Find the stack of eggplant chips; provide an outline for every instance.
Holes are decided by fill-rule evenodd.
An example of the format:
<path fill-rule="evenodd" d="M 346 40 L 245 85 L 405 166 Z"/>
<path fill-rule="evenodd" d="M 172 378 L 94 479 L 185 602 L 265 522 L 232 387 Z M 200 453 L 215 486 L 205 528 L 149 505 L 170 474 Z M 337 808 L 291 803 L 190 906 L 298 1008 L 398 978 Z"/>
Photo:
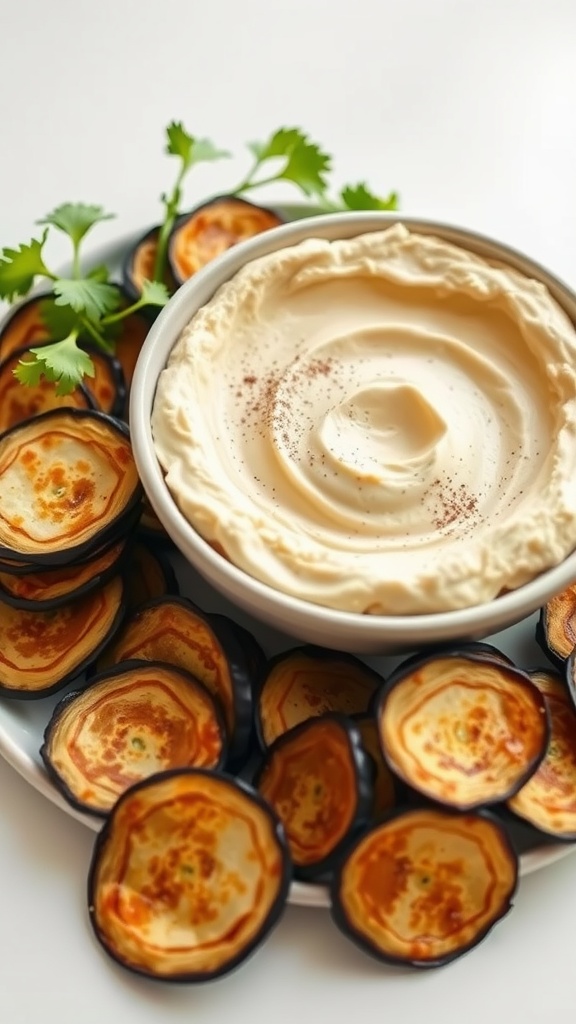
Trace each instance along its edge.
<path fill-rule="evenodd" d="M 26 419 L 0 434 L 0 695 L 23 698 L 40 698 L 59 689 L 86 669 L 115 632 L 124 614 L 124 584 L 121 572 L 129 538 L 141 512 L 142 489 L 134 462 L 128 430 L 124 423 L 102 412 L 86 408 L 59 407 Z"/>
<path fill-rule="evenodd" d="M 463 644 L 460 648 L 410 656 L 391 673 L 372 705 L 383 757 L 404 791 L 404 805 L 394 808 L 355 840 L 342 857 L 329 884 L 332 919 L 345 935 L 379 960 L 422 968 L 444 965 L 476 946 L 511 909 L 519 875 L 519 857 L 502 811 L 514 804 L 546 758 L 551 732 L 550 713 L 542 692 L 528 672 L 522 671 L 500 652 L 486 644 Z"/>
<path fill-rule="evenodd" d="M 373 739 L 378 743 L 375 722 L 368 710 L 384 681 L 380 675 L 353 655 L 309 644 L 287 650 L 269 659 L 255 700 L 255 729 L 262 755 L 254 775 L 254 785 L 282 820 L 290 847 L 295 876 L 302 880 L 323 882 L 330 876 L 354 836 L 369 825 L 374 814 L 395 801 L 394 784 L 378 749 L 375 758 Z M 364 721 L 365 717 L 373 725 L 373 737 Z"/>
<path fill-rule="evenodd" d="M 140 605 L 126 617 L 114 638 L 101 652 L 95 663 L 97 674 L 133 659 L 170 664 L 189 673 L 214 697 L 222 714 L 226 731 L 226 768 L 239 772 L 250 757 L 253 728 L 253 697 L 259 665 L 254 653 L 257 647 L 248 647 L 245 633 L 225 615 L 210 615 L 188 598 L 172 594 L 164 594 Z"/>
<path fill-rule="evenodd" d="M 54 299 L 48 295 L 38 295 L 15 306 L 4 319 L 0 327 L 0 433 L 31 417 L 56 407 L 68 406 L 100 410 L 116 417 L 124 416 L 127 399 L 127 382 L 131 377 L 134 360 L 131 350 L 137 344 L 140 348 L 148 327 L 142 317 L 138 322 L 145 326 L 139 334 L 134 325 L 137 316 L 127 318 L 116 340 L 117 356 L 97 349 L 86 340 L 81 342 L 93 362 L 94 376 L 88 377 L 69 394 L 59 394 L 56 386 L 42 377 L 33 385 L 22 386 L 12 372 L 20 361 L 25 361 L 31 347 L 39 348 L 67 334 L 73 325 L 65 309 L 55 306 Z M 120 355 L 125 356 L 127 365 L 123 366 Z"/>

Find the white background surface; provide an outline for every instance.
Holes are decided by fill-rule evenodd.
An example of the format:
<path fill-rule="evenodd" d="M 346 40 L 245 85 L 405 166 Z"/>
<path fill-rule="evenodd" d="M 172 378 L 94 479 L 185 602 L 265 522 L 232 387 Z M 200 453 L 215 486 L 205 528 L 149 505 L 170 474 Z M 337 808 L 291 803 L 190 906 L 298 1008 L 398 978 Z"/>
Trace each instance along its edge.
<path fill-rule="evenodd" d="M 30 239 L 36 219 L 65 199 L 102 203 L 119 217 L 98 229 L 100 242 L 159 220 L 159 193 L 173 182 L 174 164 L 163 155 L 164 127 L 173 118 L 237 154 L 236 160 L 193 171 L 185 195 L 190 204 L 235 182 L 248 164 L 242 144 L 283 124 L 300 124 L 335 155 L 335 184 L 365 178 L 382 193 L 398 187 L 404 211 L 460 222 L 518 246 L 576 285 L 576 3 L 572 0 L 257 0 L 157 0 L 51 0 L 0 1 L 0 248 Z M 269 942 L 243 968 L 226 979 L 202 987 L 178 988 L 138 980 L 115 966 L 96 947 L 85 918 L 85 879 L 94 835 L 41 797 L 0 761 L 0 1022 L 7 1024 L 41 1021 L 138 1024 L 153 1022 L 285 1022 L 378 1020 L 451 1024 L 457 1021 L 575 1021 L 576 855 L 522 881 L 513 911 L 481 946 L 446 969 L 415 974 L 381 967 L 343 940 L 323 911 L 290 908 Z M 68 257 L 63 242 L 52 247 L 54 260 Z"/>

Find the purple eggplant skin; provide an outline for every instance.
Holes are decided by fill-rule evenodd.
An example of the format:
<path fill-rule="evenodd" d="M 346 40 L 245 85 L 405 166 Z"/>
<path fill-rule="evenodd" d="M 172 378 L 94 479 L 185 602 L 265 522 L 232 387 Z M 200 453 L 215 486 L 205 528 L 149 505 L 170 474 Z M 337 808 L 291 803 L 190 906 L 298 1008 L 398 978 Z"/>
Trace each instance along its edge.
<path fill-rule="evenodd" d="M 115 812 L 131 794 L 143 790 L 152 782 L 179 775 L 214 775 L 210 770 L 198 769 L 175 769 L 157 774 L 137 783 L 118 800 L 96 837 L 89 866 L 87 882 L 87 894 L 88 916 L 96 939 L 109 956 L 120 966 L 134 974 L 156 981 L 178 984 L 203 983 L 223 977 L 239 967 L 255 953 L 279 923 L 285 911 L 290 887 L 293 877 L 293 869 L 290 852 L 281 821 L 269 805 L 251 785 L 243 780 L 225 772 L 218 772 L 219 778 L 246 793 L 271 820 L 275 839 L 282 853 L 283 870 L 278 882 L 278 893 L 264 924 L 241 953 L 222 967 L 209 973 L 184 973 L 167 977 L 154 975 L 124 960 L 113 951 L 103 939 L 98 929 L 94 911 L 96 878 L 98 862 L 102 852 L 111 840 Z"/>
<path fill-rule="evenodd" d="M 199 613 L 213 629 L 216 637 L 220 643 L 225 657 L 228 663 L 233 687 L 233 707 L 234 727 L 229 739 L 228 755 L 225 768 L 232 773 L 240 771 L 245 765 L 251 753 L 253 736 L 254 678 L 249 654 L 244 647 L 236 623 L 225 615 L 207 613 L 198 609 Z"/>
<path fill-rule="evenodd" d="M 141 291 L 136 279 L 134 269 L 136 260 L 141 249 L 149 247 L 154 247 L 160 231 L 161 225 L 157 224 L 147 229 L 129 248 L 125 254 L 121 270 L 122 290 L 130 305 L 136 302 L 141 298 Z M 139 312 L 151 321 L 155 320 L 160 311 L 160 307 L 146 306 Z M 164 280 L 170 295 L 177 289 L 177 285 L 168 266 Z M 148 260 L 150 266 L 145 269 L 150 270 L 149 279 L 152 279 L 153 269 L 153 257 Z"/>
<path fill-rule="evenodd" d="M 545 623 L 546 615 L 546 609 L 544 605 L 540 610 L 536 624 L 534 635 L 535 639 L 543 653 L 554 667 L 560 671 L 564 670 L 567 659 L 560 655 L 549 643 L 547 631 Z"/>
<path fill-rule="evenodd" d="M 129 554 L 127 546 L 121 553 L 115 562 L 74 590 L 53 598 L 34 600 L 15 596 L 7 591 L 0 582 L 0 603 L 4 602 L 12 607 L 20 610 L 39 611 L 46 611 L 55 610 L 64 606 L 70 602 L 78 600 L 88 595 L 94 590 L 101 588 L 116 574 L 124 571 Z"/>
<path fill-rule="evenodd" d="M 131 531 L 140 517 L 143 492 L 143 485 L 138 481 L 124 508 L 97 534 L 82 543 L 70 548 L 62 548 L 44 553 L 35 553 L 33 560 L 37 568 L 55 568 L 78 561 Z M 68 417 L 81 423 L 83 419 L 92 421 L 96 418 L 109 427 L 112 434 L 116 433 L 129 440 L 130 435 L 128 425 L 122 420 L 97 410 L 62 408 L 54 408 L 15 426 L 1 435 L 3 440 L 13 434 L 25 429 L 33 422 L 49 423 L 50 419 Z M 13 549 L 0 544 L 0 558 L 23 560 L 23 556 Z"/>
<path fill-rule="evenodd" d="M 100 819 L 108 817 L 109 812 L 97 809 L 83 802 L 70 790 L 52 764 L 51 755 L 51 742 L 52 734 L 60 718 L 69 705 L 90 691 L 94 686 L 112 676 L 135 670 L 140 666 L 150 666 L 151 662 L 138 659 L 129 659 L 99 673 L 93 675 L 83 684 L 66 693 L 57 703 L 45 728 L 39 753 L 49 777 L 71 806 L 81 812 Z M 214 712 L 219 730 L 223 739 L 222 753 L 219 763 L 212 770 L 220 772 L 226 760 L 227 750 L 227 736 L 223 715 L 217 701 L 214 699 Z M 166 664 L 166 668 L 191 679 L 195 687 L 199 687 L 210 696 L 203 684 L 184 669 L 177 669 L 172 665 Z M 154 665 L 161 668 L 162 662 L 155 662 Z"/>
<path fill-rule="evenodd" d="M 123 594 L 114 618 L 110 626 L 108 633 L 96 647 L 69 672 L 51 686 L 37 691 L 33 691 L 4 687 L 0 684 L 0 697 L 9 699 L 30 701 L 39 700 L 57 693 L 69 684 L 73 683 L 84 675 L 90 673 L 100 654 L 113 639 L 122 624 L 126 613 L 125 584 L 123 579 Z"/>
<path fill-rule="evenodd" d="M 152 599 L 150 591 L 140 591 L 141 577 L 135 576 L 134 553 L 136 549 L 136 563 L 138 559 L 137 548 L 145 551 L 147 556 L 154 562 L 162 581 L 163 590 L 154 596 L 180 596 L 180 588 L 174 567 L 163 546 L 155 541 L 142 538 L 138 530 L 130 545 L 130 549 L 127 553 L 127 563 L 128 589 L 127 598 L 129 615 L 136 612 L 141 605 Z M 136 564 L 136 573 L 138 573 L 138 565 Z"/>
<path fill-rule="evenodd" d="M 540 752 L 527 762 L 524 773 L 516 782 L 509 792 L 501 794 L 497 800 L 490 801 L 485 800 L 482 805 L 469 806 L 460 808 L 470 813 L 481 806 L 501 803 L 516 793 L 525 783 L 535 771 L 544 758 L 550 735 L 550 717 L 543 697 L 527 672 L 519 668 L 512 663 L 496 657 L 491 653 L 487 654 L 480 650 L 470 650 L 464 645 L 458 648 L 442 649 L 437 652 L 410 656 L 393 670 L 375 698 L 372 709 L 378 721 L 382 718 L 388 697 L 393 689 L 402 682 L 405 676 L 437 658 L 453 658 L 464 657 L 472 663 L 490 664 L 501 668 L 503 672 L 511 674 L 520 684 L 535 690 L 539 699 L 540 709 L 545 726 L 545 741 Z M 442 803 L 440 798 L 436 796 L 435 801 L 438 806 L 444 806 L 448 809 L 456 809 L 451 805 Z M 418 792 L 409 780 L 404 779 L 409 791 Z M 392 771 L 397 774 L 391 764 Z M 426 797 L 424 793 L 419 798 Z M 386 761 L 386 754 L 383 750 Z"/>
<path fill-rule="evenodd" d="M 566 685 L 570 698 L 576 710 L 576 647 L 562 667 L 561 675 Z"/>
<path fill-rule="evenodd" d="M 503 902 L 499 913 L 466 945 L 443 956 L 436 959 L 425 960 L 406 958 L 384 953 L 352 925 L 340 900 L 340 893 L 342 882 L 342 875 L 346 865 L 346 858 L 342 859 L 333 874 L 329 885 L 330 915 L 337 928 L 360 949 L 383 964 L 421 970 L 426 970 L 446 966 L 475 948 L 512 909 L 519 884 L 519 858 L 503 820 L 494 813 L 492 809 L 481 808 L 472 812 L 474 816 L 484 818 L 498 828 L 502 842 L 509 854 L 511 863 L 515 864 L 515 880 L 507 899 Z M 374 826 L 357 837 L 348 851 L 348 857 L 369 832 L 388 821 L 396 818 L 415 807 L 402 807 L 394 809 Z M 460 817 L 459 813 L 440 808 L 446 814 Z M 440 806 L 427 801 L 420 806 Z"/>
<path fill-rule="evenodd" d="M 126 252 L 122 264 L 121 274 L 122 284 L 122 290 L 131 305 L 136 302 L 141 298 L 141 292 L 134 278 L 134 262 L 138 251 L 141 247 L 149 244 L 152 245 L 157 237 L 160 230 L 160 225 L 155 225 L 146 230 L 129 248 Z"/>
<path fill-rule="evenodd" d="M 277 738 L 264 753 L 253 776 L 253 786 L 259 790 L 260 783 L 270 760 L 291 744 L 293 740 L 309 730 L 316 728 L 323 722 L 335 722 L 346 736 L 352 769 L 355 777 L 356 797 L 356 806 L 351 826 L 346 834 L 323 859 L 308 865 L 299 865 L 294 861 L 294 877 L 303 881 L 315 881 L 328 879 L 355 837 L 366 829 L 371 820 L 374 795 L 375 763 L 365 749 L 359 729 L 351 718 L 337 712 L 330 712 L 311 718 L 295 726 Z"/>
<path fill-rule="evenodd" d="M 269 230 L 273 227 L 279 226 L 286 222 L 286 216 L 277 210 L 261 204 L 257 204 L 239 196 L 224 193 L 210 197 L 197 206 L 179 215 L 171 231 L 168 247 L 168 263 L 171 275 L 177 288 L 190 278 L 179 273 L 176 247 L 179 233 L 186 224 L 199 214 L 211 208 L 233 202 L 236 206 L 241 206 L 248 212 L 252 211 L 270 219 L 271 223 L 269 227 L 262 230 Z"/>
<path fill-rule="evenodd" d="M 127 626 L 133 618 L 145 614 L 147 610 L 168 602 L 179 605 L 199 618 L 206 624 L 221 648 L 229 668 L 233 693 L 233 713 L 234 727 L 232 731 L 228 730 L 228 757 L 225 768 L 232 773 L 238 771 L 246 764 L 251 752 L 251 741 L 253 734 L 253 686 L 248 659 L 238 637 L 236 629 L 231 627 L 228 618 L 219 615 L 213 623 L 211 615 L 189 598 L 175 594 L 166 594 L 148 600 L 127 616 Z M 168 660 L 164 657 L 155 660 Z"/>
<path fill-rule="evenodd" d="M 268 745 L 265 738 L 260 710 L 260 698 L 269 676 L 278 664 L 289 661 L 291 657 L 296 657 L 303 655 L 319 662 L 333 660 L 348 664 L 353 668 L 359 668 L 367 679 L 371 677 L 374 683 L 372 693 L 366 700 L 366 707 L 361 710 L 367 713 L 384 682 L 383 676 L 363 662 L 355 655 L 331 649 L 318 645 L 307 643 L 287 649 L 272 656 L 265 665 L 255 697 L 255 712 L 254 717 L 256 738 L 258 745 L 264 753 L 267 749 Z"/>
<path fill-rule="evenodd" d="M 118 359 L 111 353 L 107 353 L 88 343 L 83 343 L 82 348 L 90 355 L 92 354 L 106 360 L 109 370 L 114 389 L 114 393 L 110 408 L 104 411 L 109 415 L 118 420 L 123 419 L 127 398 L 127 388 L 123 369 Z M 95 394 L 92 390 L 91 379 L 88 379 L 86 390 L 94 407 L 99 408 Z"/>
<path fill-rule="evenodd" d="M 231 632 L 235 635 L 246 660 L 246 672 L 250 688 L 250 721 L 245 723 L 243 748 L 237 755 L 230 759 L 227 765 L 228 769 L 239 772 L 246 768 L 258 747 L 255 729 L 255 719 L 254 710 L 259 689 L 266 668 L 267 660 L 263 649 L 252 632 L 228 616 L 220 613 L 210 613 L 209 618 L 217 630 L 223 629 L 226 633 Z"/>
<path fill-rule="evenodd" d="M 404 674 L 410 670 L 412 666 L 416 666 L 435 657 L 441 657 L 445 655 L 478 655 L 480 658 L 517 667 L 512 659 L 494 645 L 485 641 L 460 641 L 456 647 L 453 643 L 445 643 L 424 648 L 405 657 L 396 667 L 387 679 L 386 683 L 400 671 Z M 378 706 L 381 696 L 381 690 L 374 692 L 368 711 L 376 716 L 378 712 Z"/>
<path fill-rule="evenodd" d="M 268 660 L 262 646 L 251 631 L 229 616 L 219 613 L 210 613 L 211 622 L 219 623 L 225 628 L 231 629 L 236 635 L 244 650 L 248 660 L 255 696 L 257 692 L 267 666 Z"/>
<path fill-rule="evenodd" d="M 40 293 L 14 303 L 0 319 L 0 357 L 2 361 L 17 349 L 25 348 L 27 350 L 32 346 L 36 346 L 51 341 L 48 328 L 42 326 L 41 313 L 34 307 L 39 307 L 42 300 L 52 301 L 52 294 L 48 292 Z M 10 339 L 11 330 L 21 317 L 31 310 L 33 311 L 35 319 L 28 331 L 24 331 L 17 339 Z"/>

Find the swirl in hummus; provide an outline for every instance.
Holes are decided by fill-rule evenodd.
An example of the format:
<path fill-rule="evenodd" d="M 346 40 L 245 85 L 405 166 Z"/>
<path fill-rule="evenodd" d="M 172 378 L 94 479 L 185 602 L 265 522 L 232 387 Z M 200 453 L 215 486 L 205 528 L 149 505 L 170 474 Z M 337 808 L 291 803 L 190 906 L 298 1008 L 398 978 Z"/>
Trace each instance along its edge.
<path fill-rule="evenodd" d="M 176 344 L 158 383 L 152 421 L 155 447 L 173 497 L 194 528 L 238 567 L 284 593 L 336 609 L 379 614 L 429 613 L 476 605 L 517 587 L 563 559 L 576 545 L 576 334 L 571 322 L 543 284 L 433 236 L 416 234 L 399 224 L 385 230 L 334 242 L 312 239 L 248 263 L 198 311 Z"/>

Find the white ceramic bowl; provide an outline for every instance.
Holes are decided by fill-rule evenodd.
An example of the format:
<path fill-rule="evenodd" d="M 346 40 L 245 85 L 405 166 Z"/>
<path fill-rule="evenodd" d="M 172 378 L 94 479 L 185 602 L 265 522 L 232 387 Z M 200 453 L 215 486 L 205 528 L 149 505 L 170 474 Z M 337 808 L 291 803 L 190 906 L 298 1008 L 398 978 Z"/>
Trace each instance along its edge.
<path fill-rule="evenodd" d="M 521 621 L 576 578 L 576 551 L 562 563 L 519 588 L 483 605 L 445 612 L 415 616 L 372 616 L 329 609 L 286 595 L 254 579 L 222 557 L 193 528 L 178 509 L 167 487 L 155 453 L 151 427 L 151 416 L 157 380 L 178 337 L 195 312 L 210 299 L 218 287 L 236 273 L 248 261 L 313 236 L 328 239 L 347 238 L 401 221 L 414 231 L 436 235 L 490 259 L 496 259 L 542 281 L 576 323 L 576 297 L 567 285 L 524 255 L 489 238 L 461 228 L 396 214 L 364 212 L 325 215 L 294 221 L 260 235 L 229 250 L 184 284 L 169 302 L 151 328 L 138 360 L 131 389 L 130 422 L 135 459 L 149 500 L 170 537 L 196 570 L 227 598 L 259 620 L 301 640 L 356 653 L 396 654 L 431 644 L 467 639 L 480 639 Z"/>

